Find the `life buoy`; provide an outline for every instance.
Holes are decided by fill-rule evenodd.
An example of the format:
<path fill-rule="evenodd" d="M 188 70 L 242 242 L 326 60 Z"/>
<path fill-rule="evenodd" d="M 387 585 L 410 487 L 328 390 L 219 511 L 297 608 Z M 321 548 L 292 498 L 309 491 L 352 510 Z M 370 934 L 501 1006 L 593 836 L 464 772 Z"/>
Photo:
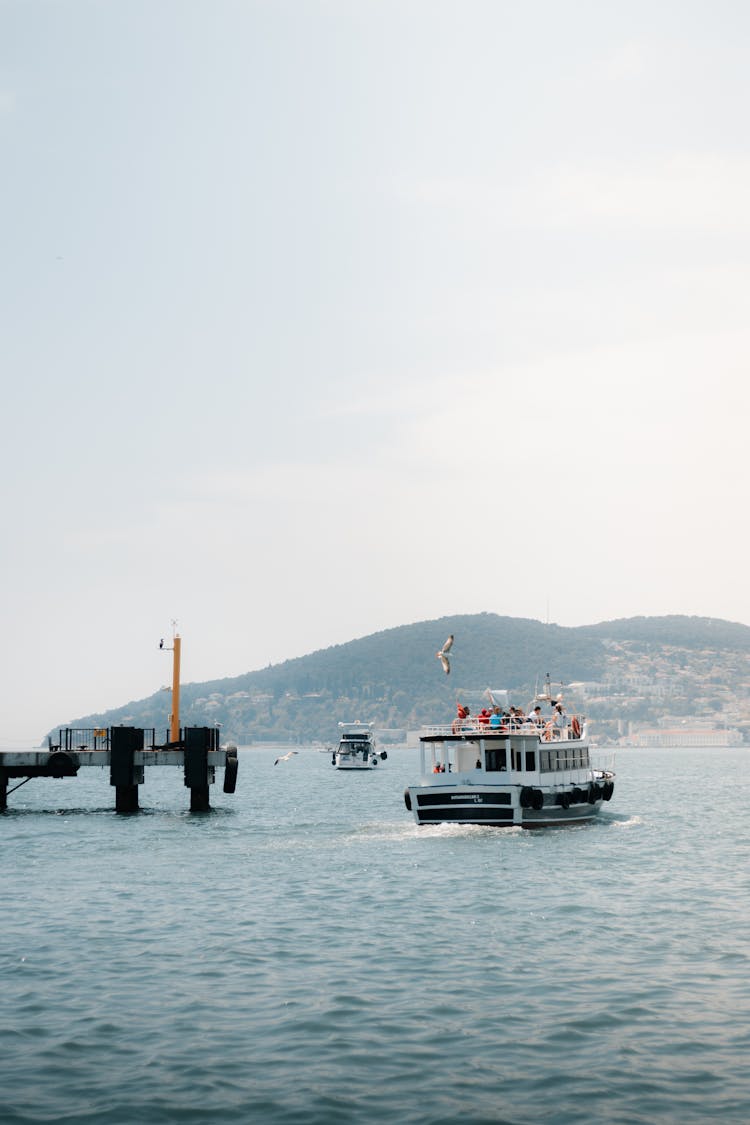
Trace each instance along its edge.
<path fill-rule="evenodd" d="M 412 807 L 411 797 L 408 789 L 405 789 L 404 794 L 404 800 L 407 811 L 411 811 Z"/>
<path fill-rule="evenodd" d="M 578 739 L 581 737 L 581 729 L 580 722 L 577 716 L 573 715 L 571 722 L 571 729 L 573 738 Z"/>

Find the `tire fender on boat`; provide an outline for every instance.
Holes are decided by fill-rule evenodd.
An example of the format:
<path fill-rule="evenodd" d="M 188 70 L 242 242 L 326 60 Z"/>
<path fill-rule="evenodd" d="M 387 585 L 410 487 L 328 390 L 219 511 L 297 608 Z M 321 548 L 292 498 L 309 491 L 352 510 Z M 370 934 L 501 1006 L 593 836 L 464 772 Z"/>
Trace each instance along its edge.
<path fill-rule="evenodd" d="M 404 800 L 405 806 L 408 811 L 411 811 L 412 807 L 411 796 L 407 787 L 404 791 Z"/>
<path fill-rule="evenodd" d="M 519 801 L 521 808 L 527 809 L 532 807 L 533 797 L 533 790 L 528 787 L 523 787 L 520 792 Z"/>
<path fill-rule="evenodd" d="M 570 793 L 566 792 L 561 793 L 559 798 L 561 807 L 566 810 L 570 807 L 571 799 Z"/>
<path fill-rule="evenodd" d="M 532 798 L 531 805 L 534 810 L 539 811 L 543 808 L 544 802 L 544 795 L 542 790 L 534 789 L 532 792 Z"/>
<path fill-rule="evenodd" d="M 381 753 L 380 751 L 380 759 L 384 761 L 387 760 L 388 755 L 386 751 L 382 751 Z"/>

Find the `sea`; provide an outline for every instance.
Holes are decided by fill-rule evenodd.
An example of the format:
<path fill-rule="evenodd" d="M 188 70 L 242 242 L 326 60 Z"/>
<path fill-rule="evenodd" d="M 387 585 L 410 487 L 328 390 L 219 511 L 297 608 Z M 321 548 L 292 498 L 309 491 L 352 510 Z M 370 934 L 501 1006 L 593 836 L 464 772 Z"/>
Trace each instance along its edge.
<path fill-rule="evenodd" d="M 750 1122 L 750 749 L 618 749 L 615 795 L 593 824 L 537 831 L 449 825 L 418 828 L 404 806 L 403 789 L 417 778 L 417 751 L 394 747 L 377 771 L 352 773 L 333 770 L 330 754 L 309 746 L 277 765 L 280 747 L 241 748 L 237 791 L 224 795 L 218 770 L 209 813 L 193 813 L 178 769 L 148 769 L 137 814 L 116 815 L 108 772 L 88 768 L 73 779 L 34 779 L 12 793 L 0 821 L 2 920 L 0 928 L 0 1120 L 5 1125 L 37 1123 L 342 1125 L 387 1122 L 409 1125 Z"/>

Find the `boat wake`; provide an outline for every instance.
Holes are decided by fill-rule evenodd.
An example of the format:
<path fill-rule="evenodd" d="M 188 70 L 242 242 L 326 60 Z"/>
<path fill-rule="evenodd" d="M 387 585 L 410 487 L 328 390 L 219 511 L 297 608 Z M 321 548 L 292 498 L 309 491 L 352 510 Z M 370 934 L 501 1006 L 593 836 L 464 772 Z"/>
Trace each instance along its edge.
<path fill-rule="evenodd" d="M 609 822 L 614 828 L 627 828 L 638 827 L 644 823 L 643 817 L 636 815 L 630 816 L 613 814 L 601 823 Z"/>

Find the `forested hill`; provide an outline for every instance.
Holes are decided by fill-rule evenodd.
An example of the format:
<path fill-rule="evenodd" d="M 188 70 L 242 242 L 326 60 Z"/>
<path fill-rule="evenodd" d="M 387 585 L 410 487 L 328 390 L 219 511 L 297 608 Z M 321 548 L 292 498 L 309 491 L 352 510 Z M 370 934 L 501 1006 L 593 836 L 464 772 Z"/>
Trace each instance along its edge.
<path fill-rule="evenodd" d="M 750 627 L 715 619 L 680 616 L 631 618 L 572 628 L 484 613 L 449 617 L 397 627 L 232 678 L 181 685 L 181 718 L 183 725 L 222 725 L 222 738 L 246 741 L 272 738 L 295 741 L 334 740 L 338 721 L 360 718 L 383 728 L 414 728 L 424 723 L 444 720 L 453 714 L 457 691 L 489 687 L 509 689 L 523 706 L 547 672 L 562 683 L 616 681 L 618 677 L 648 679 L 650 668 L 663 678 L 673 666 L 684 676 L 694 666 L 696 676 L 721 681 L 740 673 L 750 657 Z M 145 700 L 128 702 L 118 709 L 81 717 L 72 726 L 113 726 L 120 722 L 166 730 L 170 698 L 161 690 Z M 449 677 L 444 674 L 435 654 L 450 633 L 455 636 Z"/>

